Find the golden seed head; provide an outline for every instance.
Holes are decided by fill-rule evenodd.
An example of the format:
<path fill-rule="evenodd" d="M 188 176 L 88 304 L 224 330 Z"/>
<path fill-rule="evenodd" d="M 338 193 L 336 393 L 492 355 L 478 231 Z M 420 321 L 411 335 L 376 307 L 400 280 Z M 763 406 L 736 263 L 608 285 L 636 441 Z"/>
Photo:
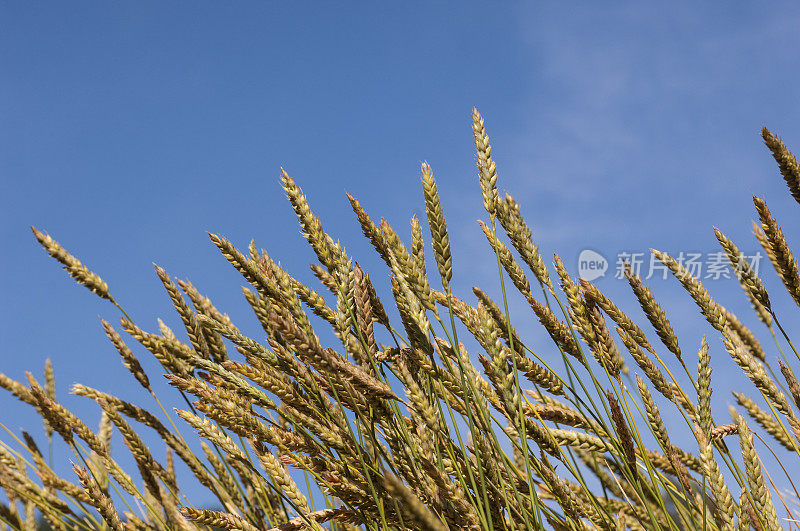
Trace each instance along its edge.
<path fill-rule="evenodd" d="M 32 227 L 31 228 L 36 238 L 45 250 L 54 258 L 62 264 L 64 268 L 75 281 L 85 286 L 91 291 L 102 298 L 113 301 L 106 283 L 96 274 L 91 271 L 76 258 L 69 253 L 57 242 L 48 235 Z"/>

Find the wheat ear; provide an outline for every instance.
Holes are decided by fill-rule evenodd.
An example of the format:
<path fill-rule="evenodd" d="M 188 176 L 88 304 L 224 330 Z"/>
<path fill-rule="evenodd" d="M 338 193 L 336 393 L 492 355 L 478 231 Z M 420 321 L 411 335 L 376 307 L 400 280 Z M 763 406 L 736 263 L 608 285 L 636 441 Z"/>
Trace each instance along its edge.
<path fill-rule="evenodd" d="M 762 137 L 766 145 L 770 150 L 779 167 L 781 173 L 786 183 L 793 198 L 800 204 L 800 167 L 795 157 L 779 137 L 775 135 L 764 126 L 762 129 Z"/>
<path fill-rule="evenodd" d="M 743 459 L 745 464 L 748 488 L 758 517 L 763 520 L 769 530 L 778 530 L 782 528 L 779 522 L 772 500 L 771 495 L 763 477 L 760 460 L 754 447 L 752 435 L 743 416 L 733 411 L 734 418 L 739 428 L 739 436 Z"/>
<path fill-rule="evenodd" d="M 64 266 L 64 268 L 75 281 L 84 286 L 97 295 L 114 303 L 115 302 L 109 291 L 108 285 L 96 274 L 90 270 L 76 258 L 63 248 L 60 244 L 47 234 L 43 233 L 32 226 L 31 228 L 36 238 L 45 250 L 54 258 Z"/>

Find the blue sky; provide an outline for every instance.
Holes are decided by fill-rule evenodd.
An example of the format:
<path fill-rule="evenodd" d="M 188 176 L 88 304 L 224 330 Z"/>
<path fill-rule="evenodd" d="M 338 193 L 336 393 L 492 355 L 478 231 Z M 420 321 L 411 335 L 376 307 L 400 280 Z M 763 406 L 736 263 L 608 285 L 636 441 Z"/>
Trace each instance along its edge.
<path fill-rule="evenodd" d="M 409 216 L 423 214 L 418 168 L 422 160 L 432 163 L 452 233 L 456 286 L 465 297 L 474 284 L 496 291 L 495 264 L 475 223 L 482 213 L 471 138 L 470 111 L 476 105 L 485 117 L 500 177 L 499 186 L 516 196 L 547 258 L 557 249 L 574 273 L 579 251 L 588 247 L 610 257 L 623 250 L 716 251 L 712 227 L 717 225 L 749 252 L 757 249 L 750 232 L 753 193 L 764 196 L 792 242 L 800 241 L 797 210 L 758 134 L 765 124 L 800 151 L 800 8 L 777 1 L 766 8 L 749 3 L 646 2 L 505 4 L 491 9 L 479 2 L 374 5 L 298 2 L 281 5 L 262 3 L 8 3 L 0 5 L 0 203 L 1 278 L 5 279 L 0 315 L 0 371 L 19 379 L 52 357 L 65 403 L 90 417 L 96 413 L 84 400 L 65 395 L 76 380 L 147 404 L 102 333 L 97 315 L 116 322 L 116 311 L 70 281 L 36 244 L 27 226 L 46 230 L 103 277 L 140 326 L 154 330 L 158 316 L 179 328 L 151 264 L 155 261 L 177 277 L 189 278 L 246 329 L 257 330 L 238 289 L 242 281 L 206 238 L 206 231 L 220 233 L 243 247 L 252 239 L 306 281 L 312 253 L 305 247 L 277 180 L 282 166 L 299 182 L 327 227 L 364 264 L 380 269 L 352 218 L 344 192 L 355 194 L 374 217 L 384 216 L 407 237 Z M 684 293 L 671 281 L 652 281 L 691 353 L 707 329 Z M 723 304 L 743 313 L 754 329 L 758 327 L 734 281 L 708 284 Z M 13 429 L 29 425 L 29 411 L 4 395 L 2 422 Z M 718 377 L 736 379 L 738 374 L 718 341 L 712 343 Z M 624 284 L 606 275 L 597 285 L 632 309 Z M 528 314 L 520 314 L 518 328 L 547 345 Z M 726 385 L 719 384 L 714 408 L 724 419 L 729 401 Z M 795 321 L 797 309 L 781 298 L 786 323 Z M 764 269 L 767 286 L 781 289 L 773 273 Z M 385 268 L 372 275 L 385 280 Z"/>

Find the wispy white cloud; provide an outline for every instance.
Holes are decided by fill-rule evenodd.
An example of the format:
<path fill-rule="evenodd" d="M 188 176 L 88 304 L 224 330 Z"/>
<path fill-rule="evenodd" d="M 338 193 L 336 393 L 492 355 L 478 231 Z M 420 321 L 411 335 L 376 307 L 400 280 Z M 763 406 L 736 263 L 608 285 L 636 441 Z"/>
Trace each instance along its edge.
<path fill-rule="evenodd" d="M 596 6 L 573 11 L 568 17 L 536 6 L 520 15 L 520 30 L 532 56 L 529 95 L 520 107 L 522 129 L 514 146 L 505 146 L 506 161 L 502 184 L 545 215 L 544 219 L 558 218 L 559 205 L 571 210 L 592 205 L 605 215 L 594 215 L 575 224 L 561 220 L 548 230 L 561 239 L 603 226 L 603 231 L 619 229 L 623 207 L 628 221 L 653 209 L 697 211 L 704 194 L 745 198 L 763 175 L 759 170 L 764 160 L 757 134 L 761 122 L 776 112 L 766 100 L 770 86 L 785 78 L 782 69 L 800 67 L 795 51 L 800 41 L 796 32 L 799 12 L 774 11 L 728 20 L 713 10 L 679 5 L 632 4 L 620 7 Z M 678 191 L 682 188 L 700 193 L 693 199 Z M 637 204 L 647 197 L 651 202 Z"/>
<path fill-rule="evenodd" d="M 515 132 L 494 141 L 501 187 L 516 196 L 548 261 L 555 250 L 568 259 L 587 246 L 607 253 L 682 245 L 687 250 L 715 250 L 711 226 L 732 219 L 746 234 L 751 216 L 750 193 L 756 190 L 782 192 L 782 184 L 759 140 L 758 128 L 772 116 L 798 116 L 798 110 L 775 108 L 768 97 L 771 90 L 783 91 L 775 97 L 785 102 L 792 92 L 780 84 L 789 76 L 797 85 L 800 61 L 794 52 L 800 44 L 796 31 L 799 12 L 774 11 L 727 19 L 710 9 L 703 11 L 692 5 L 661 7 L 651 4 L 632 4 L 621 7 L 589 7 L 566 16 L 536 6 L 520 13 L 519 24 L 529 69 L 527 95 L 520 103 Z M 470 256 L 475 274 L 492 271 L 497 265 L 485 257 L 486 244 L 475 226 L 468 224 L 451 228 L 454 238 Z M 461 191 L 465 203 L 475 206 L 476 187 Z M 781 132 L 800 139 L 800 127 Z M 487 117 L 490 136 L 497 124 Z"/>

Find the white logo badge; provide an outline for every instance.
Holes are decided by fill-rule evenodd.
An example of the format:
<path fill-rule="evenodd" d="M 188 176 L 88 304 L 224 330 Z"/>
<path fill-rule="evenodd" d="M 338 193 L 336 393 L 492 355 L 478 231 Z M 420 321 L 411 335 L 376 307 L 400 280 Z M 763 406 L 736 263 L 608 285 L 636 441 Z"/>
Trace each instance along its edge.
<path fill-rule="evenodd" d="M 608 263 L 605 257 L 592 250 L 586 249 L 579 254 L 578 263 L 578 271 L 580 278 L 584 279 L 588 281 L 592 281 L 603 276 L 608 268 Z"/>

